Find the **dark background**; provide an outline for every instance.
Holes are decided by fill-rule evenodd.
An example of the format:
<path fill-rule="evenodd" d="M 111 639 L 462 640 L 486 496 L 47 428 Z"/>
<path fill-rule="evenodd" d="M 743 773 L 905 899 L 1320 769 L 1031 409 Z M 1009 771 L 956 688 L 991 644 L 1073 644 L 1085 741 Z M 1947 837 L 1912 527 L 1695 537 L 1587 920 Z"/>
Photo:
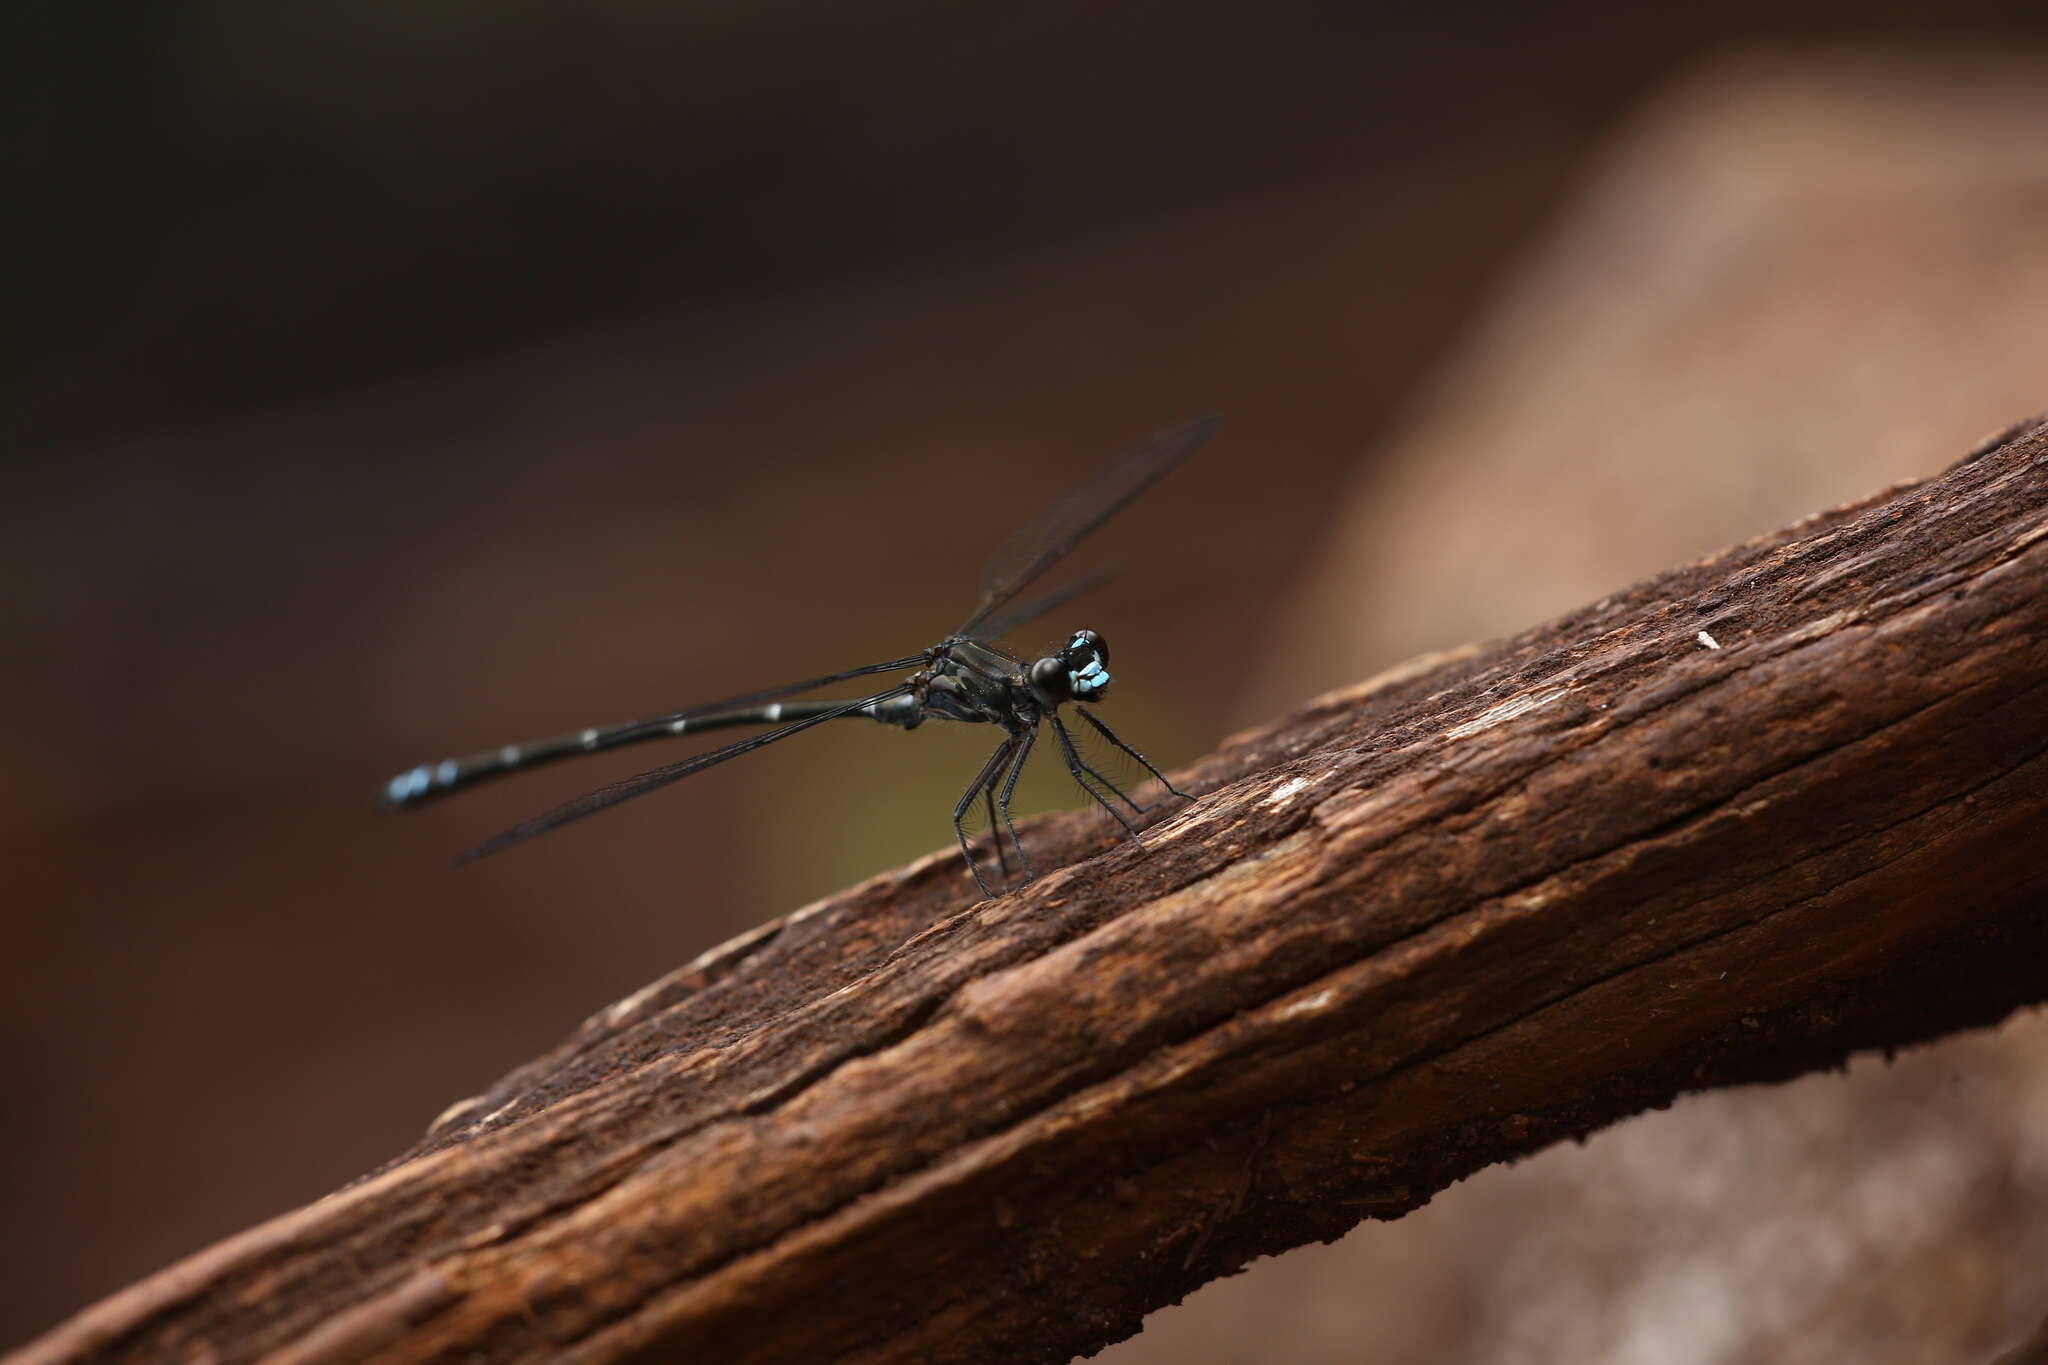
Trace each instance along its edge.
<path fill-rule="evenodd" d="M 0 553 L 1 1203 L 19 1256 L 0 1283 L 0 1342 L 11 1342 L 207 1241 L 322 1193 L 405 1146 L 435 1114 L 620 996 L 736 931 L 945 842 L 948 807 L 981 755 L 979 736 L 852 729 L 786 746 L 477 866 L 450 869 L 453 853 L 556 800 L 643 765 L 638 753 L 564 767 L 402 820 L 372 810 L 376 787 L 413 762 L 647 713 L 922 647 L 965 611 L 987 550 L 1047 496 L 1151 431 L 1220 410 L 1219 440 L 1090 549 L 1126 572 L 1070 613 L 1116 642 L 1118 690 L 1105 714 L 1164 766 L 1185 762 L 1287 698 L 1353 679 L 1304 664 L 1272 677 L 1270 630 L 1320 533 L 1405 402 L 1578 182 L 1601 135 L 1676 71 L 1734 42 L 2037 37 L 2040 7 L 1485 5 L 865 5 L 187 1 L 144 6 L 14 5 L 0 37 L 7 115 Z"/>

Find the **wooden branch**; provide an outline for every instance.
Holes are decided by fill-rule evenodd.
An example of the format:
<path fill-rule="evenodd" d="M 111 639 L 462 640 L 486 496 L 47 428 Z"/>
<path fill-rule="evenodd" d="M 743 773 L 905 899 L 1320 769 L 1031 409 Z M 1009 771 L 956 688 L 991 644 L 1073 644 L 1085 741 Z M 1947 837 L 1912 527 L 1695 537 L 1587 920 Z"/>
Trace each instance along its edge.
<path fill-rule="evenodd" d="M 446 1114 L 419 1148 L 338 1194 L 216 1246 L 90 1309 L 12 1358 L 24 1365 L 77 1360 L 1058 1361 L 1132 1332 L 1144 1313 L 1262 1255 L 1413 1208 L 1458 1176 L 1710 1084 L 1777 1078 L 1998 1017 L 2048 991 L 2048 424 L 2016 429 L 1934 481 L 1890 491 L 1661 577 L 1513 639 L 1399 670 L 1234 741 L 1191 774 L 1199 801 L 1165 813 L 1141 849 L 1110 839 L 1098 818 L 1057 815 L 1030 832 L 1033 847 L 1068 864 L 1021 893 L 981 905 L 952 853 L 917 862 L 728 944 L 597 1016 L 559 1048 Z"/>

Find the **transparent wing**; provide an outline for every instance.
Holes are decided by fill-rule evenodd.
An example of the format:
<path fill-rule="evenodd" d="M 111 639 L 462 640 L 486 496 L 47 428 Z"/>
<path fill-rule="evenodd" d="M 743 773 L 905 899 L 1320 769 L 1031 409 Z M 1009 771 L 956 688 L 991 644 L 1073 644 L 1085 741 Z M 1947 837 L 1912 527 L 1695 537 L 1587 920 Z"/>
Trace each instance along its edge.
<path fill-rule="evenodd" d="M 861 676 L 913 667 L 924 662 L 925 654 L 916 654 L 801 681 L 784 684 L 750 693 L 696 705 L 686 709 L 650 719 L 642 724 L 654 725 L 716 712 L 722 712 L 780 699 Z"/>
<path fill-rule="evenodd" d="M 1214 433 L 1221 420 L 1211 415 L 1157 437 L 1108 465 L 1094 479 L 1050 506 L 1041 516 L 1011 537 L 993 555 L 985 572 L 981 598 L 956 634 L 973 635 L 1004 605 L 1073 549 L 1085 537 L 1176 466 Z"/>
<path fill-rule="evenodd" d="M 782 685 L 633 722 L 583 729 L 546 739 L 529 741 L 417 767 L 387 782 L 380 799 L 386 809 L 410 809 L 492 780 L 547 764 L 644 741 L 664 739 L 695 729 L 723 728 L 728 725 L 777 723 L 782 713 L 764 714 L 758 703 L 781 700 L 794 694 L 875 673 L 905 669 L 923 662 L 921 654 Z M 800 703 L 797 709 L 807 712 L 832 703 Z"/>
<path fill-rule="evenodd" d="M 979 624 L 979 638 L 995 641 L 1049 613 L 1068 602 L 1102 585 L 1115 575 L 1117 568 L 1113 565 L 1103 567 L 1059 588 L 996 613 L 992 619 Z"/>
<path fill-rule="evenodd" d="M 469 862 L 616 805 L 819 724 L 881 704 L 908 693 L 907 683 L 791 724 L 621 780 L 587 794 L 498 835 L 458 858 L 458 862 Z"/>

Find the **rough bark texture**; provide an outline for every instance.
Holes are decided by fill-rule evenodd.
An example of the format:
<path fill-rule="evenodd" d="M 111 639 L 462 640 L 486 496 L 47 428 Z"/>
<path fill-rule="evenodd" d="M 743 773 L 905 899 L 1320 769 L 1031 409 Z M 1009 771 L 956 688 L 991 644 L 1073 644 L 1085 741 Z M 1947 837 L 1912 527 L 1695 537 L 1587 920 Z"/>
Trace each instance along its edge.
<path fill-rule="evenodd" d="M 1026 835 L 1059 871 L 1017 894 L 979 905 L 956 856 L 935 855 L 733 942 L 595 1017 L 562 1046 L 448 1112 L 416 1150 L 338 1194 L 201 1253 L 67 1322 L 14 1360 L 423 1360 L 1058 1361 L 1132 1332 L 1143 1314 L 1250 1259 L 1411 1209 L 1463 1174 L 1708 1085 L 1777 1078 L 1998 1017 L 2048 991 L 2048 425 L 2019 427 L 1934 481 L 1890 491 L 1668 574 L 1511 640 L 1412 665 L 1236 739 L 1190 774 L 1198 802 L 1163 812 L 1143 849 L 1110 840 L 1098 818 L 1052 816 Z"/>

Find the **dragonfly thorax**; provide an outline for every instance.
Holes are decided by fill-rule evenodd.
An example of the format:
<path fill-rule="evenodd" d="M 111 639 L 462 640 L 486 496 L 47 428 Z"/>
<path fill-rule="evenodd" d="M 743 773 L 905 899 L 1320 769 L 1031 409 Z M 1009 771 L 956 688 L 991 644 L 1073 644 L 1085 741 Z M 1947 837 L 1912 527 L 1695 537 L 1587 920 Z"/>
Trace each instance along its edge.
<path fill-rule="evenodd" d="M 1106 640 L 1093 630 L 1076 631 L 1067 644 L 1056 654 L 1039 659 L 1031 666 L 1030 677 L 1033 691 L 1045 705 L 1054 706 L 1067 701 L 1096 702 L 1105 695 L 1111 679 L 1106 666 L 1109 655 Z"/>

